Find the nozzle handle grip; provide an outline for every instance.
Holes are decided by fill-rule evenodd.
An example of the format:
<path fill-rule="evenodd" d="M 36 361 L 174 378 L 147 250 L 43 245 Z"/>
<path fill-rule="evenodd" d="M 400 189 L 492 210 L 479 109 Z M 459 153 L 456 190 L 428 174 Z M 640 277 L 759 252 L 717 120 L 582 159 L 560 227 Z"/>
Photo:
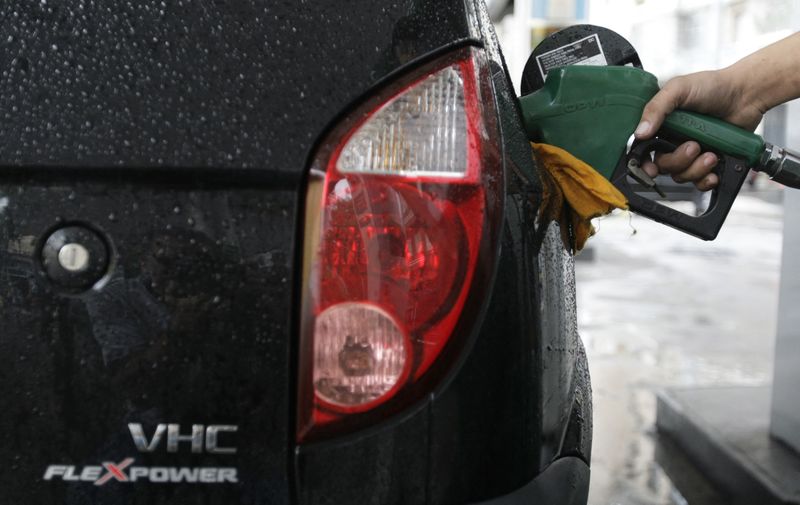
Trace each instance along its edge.
<path fill-rule="evenodd" d="M 611 182 L 628 200 L 631 211 L 684 232 L 705 240 L 712 240 L 716 238 L 749 172 L 745 162 L 732 156 L 721 154 L 717 170 L 719 181 L 717 188 L 713 190 L 709 206 L 705 213 L 699 216 L 690 216 L 637 193 L 628 177 L 628 161 L 634 156 L 640 163 L 651 152 L 668 152 L 675 149 L 675 145 L 657 138 L 635 144 L 630 155 L 621 157 L 612 175 Z"/>
<path fill-rule="evenodd" d="M 743 160 L 748 168 L 757 166 L 765 149 L 765 140 L 758 135 L 719 119 L 702 114 L 681 110 L 675 110 L 666 117 L 659 135 L 678 141 L 695 140 L 706 150 Z"/>

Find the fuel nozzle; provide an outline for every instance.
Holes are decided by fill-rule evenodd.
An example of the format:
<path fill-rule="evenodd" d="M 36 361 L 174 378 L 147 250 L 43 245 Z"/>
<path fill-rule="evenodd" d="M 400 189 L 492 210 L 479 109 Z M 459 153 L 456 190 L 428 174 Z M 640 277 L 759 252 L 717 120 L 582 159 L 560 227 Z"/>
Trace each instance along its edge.
<path fill-rule="evenodd" d="M 767 143 L 758 167 L 754 169 L 763 172 L 769 175 L 772 180 L 791 188 L 800 188 L 800 155 L 784 148 Z"/>

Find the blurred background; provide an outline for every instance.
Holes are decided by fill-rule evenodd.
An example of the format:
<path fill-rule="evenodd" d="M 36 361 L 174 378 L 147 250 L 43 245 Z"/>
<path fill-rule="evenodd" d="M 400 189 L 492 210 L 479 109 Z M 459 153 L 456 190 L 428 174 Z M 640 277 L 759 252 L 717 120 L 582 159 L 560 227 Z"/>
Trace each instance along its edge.
<path fill-rule="evenodd" d="M 768 434 L 777 334 L 788 333 L 779 313 L 779 299 L 791 300 L 792 293 L 781 293 L 781 265 L 785 218 L 800 215 L 800 201 L 767 179 L 756 176 L 746 184 L 717 240 L 706 243 L 628 213 L 616 213 L 595 223 L 599 233 L 589 241 L 589 248 L 576 258 L 579 326 L 588 354 L 593 387 L 595 428 L 590 499 L 592 505 L 618 505 L 747 503 L 712 483 L 705 470 L 656 428 L 657 395 L 667 390 L 747 392 L 757 413 L 741 413 L 751 421 L 748 431 L 734 435 L 766 454 L 794 454 L 787 445 Z M 800 0 L 487 0 L 514 85 L 518 91 L 522 70 L 532 49 L 546 36 L 572 24 L 587 23 L 608 27 L 627 38 L 639 53 L 644 69 L 656 75 L 662 84 L 675 75 L 727 66 L 740 58 L 800 29 Z M 800 105 L 792 103 L 771 110 L 757 130 L 770 142 L 800 150 Z M 697 195 L 686 194 L 672 205 L 691 214 L 695 209 Z M 800 493 L 800 472 L 795 473 L 793 490 L 779 503 L 795 503 Z M 777 471 L 795 471 L 795 467 L 781 460 Z M 800 337 L 788 344 L 797 350 Z"/>
<path fill-rule="evenodd" d="M 532 49 L 545 37 L 565 27 L 580 23 L 596 24 L 614 30 L 629 40 L 638 51 L 645 68 L 663 80 L 685 73 L 725 66 L 752 52 L 792 33 L 796 27 L 799 6 L 797 0 L 487 0 L 506 59 L 509 70 L 515 85 L 519 84 L 525 62 Z"/>

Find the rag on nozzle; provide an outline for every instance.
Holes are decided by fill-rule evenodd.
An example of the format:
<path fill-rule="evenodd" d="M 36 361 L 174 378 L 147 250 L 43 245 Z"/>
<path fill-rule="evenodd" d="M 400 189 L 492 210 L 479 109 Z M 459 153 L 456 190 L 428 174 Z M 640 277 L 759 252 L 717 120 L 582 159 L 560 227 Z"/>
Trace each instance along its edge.
<path fill-rule="evenodd" d="M 591 220 L 608 214 L 616 208 L 628 210 L 628 202 L 624 195 L 604 177 L 589 165 L 561 148 L 547 144 L 531 143 L 533 154 L 541 173 L 544 190 L 541 212 L 546 219 L 559 221 L 563 239 L 574 252 L 580 251 L 595 231 Z"/>

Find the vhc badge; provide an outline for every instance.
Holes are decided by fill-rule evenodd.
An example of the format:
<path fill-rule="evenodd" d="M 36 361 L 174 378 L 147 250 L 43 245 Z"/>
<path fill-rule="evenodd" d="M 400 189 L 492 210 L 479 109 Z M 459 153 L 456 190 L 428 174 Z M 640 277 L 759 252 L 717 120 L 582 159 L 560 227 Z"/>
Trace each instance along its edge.
<path fill-rule="evenodd" d="M 149 453 L 155 452 L 159 446 L 166 431 L 166 451 L 172 453 L 178 452 L 180 443 L 185 442 L 190 444 L 192 454 L 205 452 L 213 454 L 235 454 L 237 450 L 235 447 L 224 447 L 220 445 L 219 438 L 221 433 L 235 433 L 239 428 L 234 425 L 212 425 L 192 424 L 190 433 L 182 434 L 180 424 L 158 424 L 149 442 L 145 435 L 142 425 L 138 423 L 129 423 L 128 427 L 136 447 L 140 452 Z"/>

